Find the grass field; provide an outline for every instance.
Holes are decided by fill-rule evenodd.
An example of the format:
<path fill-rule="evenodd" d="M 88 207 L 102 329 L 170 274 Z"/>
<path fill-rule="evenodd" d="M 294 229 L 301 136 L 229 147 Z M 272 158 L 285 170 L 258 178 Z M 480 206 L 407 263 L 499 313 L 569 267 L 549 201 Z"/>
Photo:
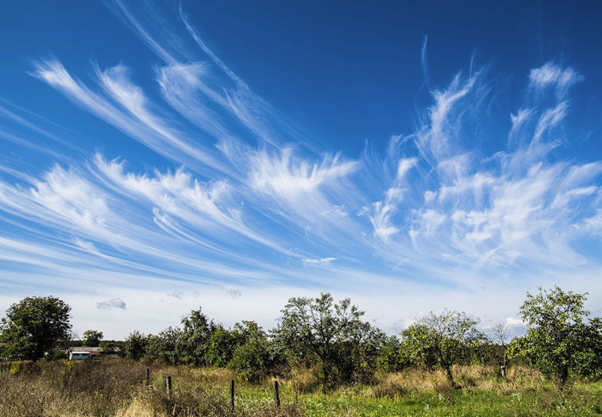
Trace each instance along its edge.
<path fill-rule="evenodd" d="M 597 416 L 602 414 L 602 382 L 574 381 L 561 393 L 553 383 L 543 379 L 539 373 L 527 368 L 511 368 L 507 379 L 498 378 L 494 369 L 484 367 L 473 366 L 455 368 L 460 389 L 450 387 L 442 373 L 411 370 L 396 374 L 380 375 L 377 384 L 370 386 L 350 386 L 325 394 L 310 372 L 296 372 L 288 380 L 279 379 L 281 408 L 276 408 L 270 379 L 259 385 L 245 385 L 237 382 L 235 388 L 235 415 L 240 416 L 538 416 Z M 93 362 L 67 363 L 60 361 L 40 363 L 17 372 L 18 364 L 0 374 L 0 416 L 203 416 L 231 416 L 229 401 L 229 381 L 235 376 L 225 369 L 196 369 L 184 366 L 174 367 L 150 366 L 150 385 L 146 386 L 146 365 L 128 361 L 113 360 Z M 165 377 L 172 376 L 173 389 L 171 395 L 166 392 Z"/>

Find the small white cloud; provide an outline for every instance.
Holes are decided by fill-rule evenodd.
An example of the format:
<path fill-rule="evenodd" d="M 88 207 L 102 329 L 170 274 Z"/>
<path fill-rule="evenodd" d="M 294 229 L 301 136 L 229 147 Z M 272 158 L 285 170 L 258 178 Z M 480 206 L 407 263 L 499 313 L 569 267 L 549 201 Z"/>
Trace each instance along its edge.
<path fill-rule="evenodd" d="M 331 257 L 326 257 L 328 258 L 314 259 L 302 259 L 303 264 L 314 265 L 328 265 L 332 262 L 336 260 L 337 260 L 337 258 Z"/>
<path fill-rule="evenodd" d="M 526 326 L 524 322 L 519 319 L 511 317 L 507 317 L 505 323 L 505 324 L 508 329 L 508 334 L 511 336 L 517 336 L 525 333 L 526 329 Z"/>
<path fill-rule="evenodd" d="M 124 309 L 126 309 L 126 303 L 120 298 L 113 298 L 107 301 L 99 302 L 96 304 L 98 309 L 103 310 L 109 310 L 113 308 Z"/>
<path fill-rule="evenodd" d="M 184 297 L 184 293 L 181 291 L 176 291 L 166 294 L 170 297 L 172 297 L 180 300 Z"/>
<path fill-rule="evenodd" d="M 411 316 L 407 316 L 401 318 L 394 322 L 393 321 L 392 328 L 397 332 L 395 333 L 400 333 L 404 330 L 408 328 L 413 324 L 416 322 L 416 317 Z"/>
<path fill-rule="evenodd" d="M 230 285 L 225 285 L 220 288 L 220 289 L 224 291 L 229 295 L 233 297 L 238 297 L 242 295 L 240 288 L 237 287 L 229 284 Z"/>

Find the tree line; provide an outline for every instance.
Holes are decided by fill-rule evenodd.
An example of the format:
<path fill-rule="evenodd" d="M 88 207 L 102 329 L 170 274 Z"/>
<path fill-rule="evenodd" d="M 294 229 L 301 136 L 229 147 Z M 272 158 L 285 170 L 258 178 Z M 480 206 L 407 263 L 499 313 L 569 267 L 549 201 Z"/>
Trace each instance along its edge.
<path fill-rule="evenodd" d="M 587 294 L 566 292 L 556 286 L 533 295 L 529 293 L 519 310 L 519 315 L 527 326 L 526 334 L 509 340 L 507 327 L 499 323 L 488 336 L 479 329 L 480 320 L 458 311 L 431 312 L 417 319 L 397 336 L 389 336 L 363 318 L 364 312 L 355 307 L 348 298 L 336 302 L 329 293 L 316 298 L 291 298 L 281 311 L 281 319 L 276 328 L 266 331 L 254 321 L 242 321 L 229 329 L 206 316 L 201 309 L 191 311 L 181 322 L 179 327 L 169 327 L 156 334 L 145 335 L 138 331 L 132 331 L 124 342 L 104 342 L 102 332 L 89 330 L 79 342 L 71 341 L 70 307 L 60 299 L 53 297 L 30 297 L 10 306 L 0 324 L 0 357 L 37 360 L 58 357 L 68 344 L 103 345 L 108 350 L 113 349 L 128 359 L 154 361 L 172 365 L 211 366 L 233 369 L 242 381 L 256 382 L 271 375 L 284 375 L 303 368 L 314 374 L 326 389 L 344 384 L 373 382 L 376 372 L 396 372 L 412 367 L 443 370 L 452 386 L 456 385 L 453 372 L 454 366 L 476 364 L 499 367 L 502 377 L 509 364 L 520 363 L 535 367 L 562 387 L 571 376 L 594 379 L 602 377 L 602 321 L 600 317 L 589 318 L 589 312 L 584 309 Z"/>

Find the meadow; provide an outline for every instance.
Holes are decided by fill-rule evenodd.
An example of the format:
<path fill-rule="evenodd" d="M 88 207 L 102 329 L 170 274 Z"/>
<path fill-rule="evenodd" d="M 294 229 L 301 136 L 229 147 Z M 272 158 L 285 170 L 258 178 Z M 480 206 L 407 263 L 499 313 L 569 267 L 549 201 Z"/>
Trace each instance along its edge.
<path fill-rule="evenodd" d="M 269 378 L 254 384 L 240 382 L 232 371 L 220 368 L 197 368 L 184 365 L 170 366 L 116 359 L 78 362 L 58 361 L 41 361 L 34 365 L 4 367 L 0 375 L 0 416 L 118 416 L 122 417 L 147 416 L 342 416 L 597 416 L 602 414 L 602 382 L 589 382 L 583 379 L 572 380 L 561 390 L 534 369 L 518 366 L 510 368 L 506 378 L 501 378 L 497 369 L 478 365 L 455 367 L 457 386 L 453 389 L 443 372 L 409 369 L 396 373 L 379 373 L 373 385 L 347 385 L 325 392 L 312 370 L 293 370 L 287 379 L 279 379 L 280 408 L 276 407 L 273 389 L 273 380 Z M 234 414 L 230 407 L 230 382 L 235 379 Z M 173 380 L 171 394 L 166 387 L 167 375 Z M 147 368 L 150 376 L 147 383 Z"/>

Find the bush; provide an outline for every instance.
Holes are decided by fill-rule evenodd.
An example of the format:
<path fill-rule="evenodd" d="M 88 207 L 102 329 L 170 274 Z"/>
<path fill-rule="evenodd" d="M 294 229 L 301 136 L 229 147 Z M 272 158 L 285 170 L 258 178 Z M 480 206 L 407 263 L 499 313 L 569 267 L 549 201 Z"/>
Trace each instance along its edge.
<path fill-rule="evenodd" d="M 244 382 L 257 383 L 266 378 L 271 370 L 270 355 L 267 339 L 253 338 L 243 345 L 238 346 L 234 352 L 233 356 L 228 365 L 228 368 L 235 370 L 239 379 Z"/>

